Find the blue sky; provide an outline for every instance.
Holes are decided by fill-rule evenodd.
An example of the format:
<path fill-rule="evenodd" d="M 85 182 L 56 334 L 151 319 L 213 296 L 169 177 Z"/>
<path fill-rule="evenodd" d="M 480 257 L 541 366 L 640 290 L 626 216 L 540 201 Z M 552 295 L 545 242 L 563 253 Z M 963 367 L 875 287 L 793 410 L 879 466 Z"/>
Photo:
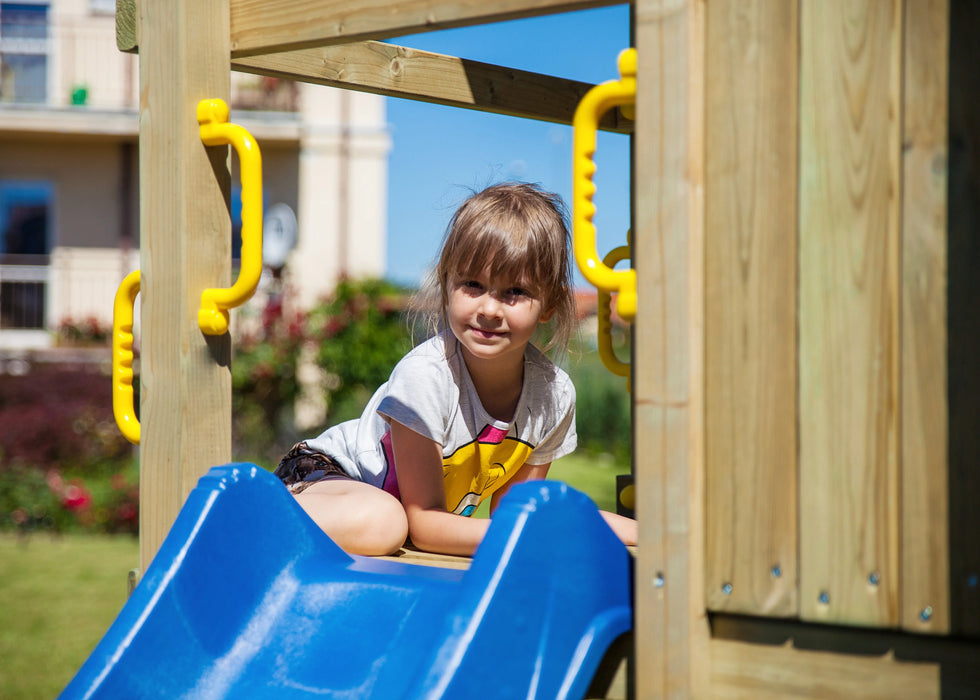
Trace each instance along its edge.
<path fill-rule="evenodd" d="M 570 204 L 572 127 L 391 98 L 386 103 L 392 142 L 389 165 L 387 278 L 408 285 L 416 286 L 436 255 L 447 221 L 468 192 L 502 180 L 525 180 L 559 193 Z M 618 78 L 616 57 L 629 43 L 628 4 L 606 8 L 397 38 L 393 43 L 459 57 L 593 83 Z M 629 138 L 623 135 L 599 133 L 596 157 L 596 225 L 600 255 L 625 242 L 629 218 Z M 577 271 L 576 285 L 585 285 Z"/>

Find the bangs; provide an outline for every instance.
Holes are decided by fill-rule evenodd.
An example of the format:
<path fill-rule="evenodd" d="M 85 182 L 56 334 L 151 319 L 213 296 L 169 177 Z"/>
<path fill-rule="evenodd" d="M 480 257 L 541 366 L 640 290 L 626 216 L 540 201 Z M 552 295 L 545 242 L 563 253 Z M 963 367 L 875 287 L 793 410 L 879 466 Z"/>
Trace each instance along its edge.
<path fill-rule="evenodd" d="M 477 277 L 485 271 L 494 279 L 504 279 L 535 291 L 536 295 L 550 296 L 555 284 L 556 271 L 544 256 L 536 254 L 538 247 L 528 242 L 529 237 L 525 231 L 505 232 L 496 227 L 483 230 L 469 237 L 467 241 L 458 247 L 451 259 L 446 259 L 447 271 L 466 277 Z"/>

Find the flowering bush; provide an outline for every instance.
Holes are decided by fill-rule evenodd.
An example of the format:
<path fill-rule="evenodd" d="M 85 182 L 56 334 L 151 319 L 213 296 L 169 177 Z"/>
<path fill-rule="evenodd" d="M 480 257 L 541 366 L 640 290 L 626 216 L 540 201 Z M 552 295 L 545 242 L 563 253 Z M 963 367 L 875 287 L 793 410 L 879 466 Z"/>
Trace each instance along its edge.
<path fill-rule="evenodd" d="M 62 344 L 75 345 L 106 345 L 111 338 L 112 330 L 112 323 L 104 323 L 94 316 L 90 316 L 83 319 L 66 318 L 59 324 L 58 333 L 59 340 Z"/>
<path fill-rule="evenodd" d="M 41 530 L 63 532 L 83 529 L 89 531 L 103 533 L 138 533 L 139 507 L 138 468 L 135 462 L 126 469 L 107 477 L 95 475 L 86 480 L 78 476 L 67 477 L 58 469 L 39 470 L 17 462 L 0 472 L 0 529 L 16 529 L 22 532 Z"/>
<path fill-rule="evenodd" d="M 302 389 L 296 372 L 305 350 L 330 379 L 327 386 L 328 422 L 333 423 L 358 415 L 373 391 L 385 381 L 396 363 L 411 346 L 410 334 L 403 318 L 405 291 L 389 282 L 374 279 L 358 280 L 342 279 L 331 296 L 317 305 L 307 314 L 292 309 L 291 296 L 288 290 L 265 305 L 258 326 L 239 334 L 235 341 L 232 365 L 233 397 L 233 437 L 237 450 L 252 458 L 274 463 L 297 438 L 292 423 L 293 407 Z"/>
<path fill-rule="evenodd" d="M 332 296 L 311 311 L 309 322 L 311 340 L 316 343 L 316 361 L 335 381 L 329 397 L 328 424 L 358 416 L 372 393 L 387 380 L 394 366 L 412 347 L 411 335 L 404 316 L 407 295 L 405 290 L 387 281 L 374 279 L 358 280 L 341 279 Z"/>

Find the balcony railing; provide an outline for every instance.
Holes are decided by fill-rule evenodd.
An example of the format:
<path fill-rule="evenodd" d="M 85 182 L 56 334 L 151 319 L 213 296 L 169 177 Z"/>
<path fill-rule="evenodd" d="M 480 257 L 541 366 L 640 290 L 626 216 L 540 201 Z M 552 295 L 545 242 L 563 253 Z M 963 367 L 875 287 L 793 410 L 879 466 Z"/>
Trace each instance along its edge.
<path fill-rule="evenodd" d="M 137 110 L 139 103 L 139 80 L 138 57 L 118 51 L 115 44 L 114 16 L 95 11 L 85 16 L 65 16 L 52 12 L 23 15 L 8 11 L 6 15 L 0 14 L 0 110 L 44 107 L 58 109 Z M 299 110 L 299 92 L 294 82 L 266 77 L 232 73 L 231 103 L 232 109 L 295 112 Z M 38 17 L 47 20 L 39 26 Z"/>

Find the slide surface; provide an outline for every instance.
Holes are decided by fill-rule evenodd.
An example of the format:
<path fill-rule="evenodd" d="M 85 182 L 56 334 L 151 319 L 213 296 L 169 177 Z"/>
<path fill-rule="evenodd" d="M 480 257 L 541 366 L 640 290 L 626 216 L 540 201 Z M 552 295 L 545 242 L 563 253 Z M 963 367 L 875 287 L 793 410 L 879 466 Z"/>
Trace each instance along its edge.
<path fill-rule="evenodd" d="M 582 698 L 602 657 L 613 640 L 631 629 L 630 556 L 587 497 L 562 483 L 545 481 L 516 484 L 501 504 L 469 570 L 461 571 L 347 555 L 313 524 L 275 476 L 252 464 L 234 464 L 210 469 L 190 495 L 162 547 L 112 626 L 60 697 L 65 700 L 80 698 L 280 698 Z"/>

